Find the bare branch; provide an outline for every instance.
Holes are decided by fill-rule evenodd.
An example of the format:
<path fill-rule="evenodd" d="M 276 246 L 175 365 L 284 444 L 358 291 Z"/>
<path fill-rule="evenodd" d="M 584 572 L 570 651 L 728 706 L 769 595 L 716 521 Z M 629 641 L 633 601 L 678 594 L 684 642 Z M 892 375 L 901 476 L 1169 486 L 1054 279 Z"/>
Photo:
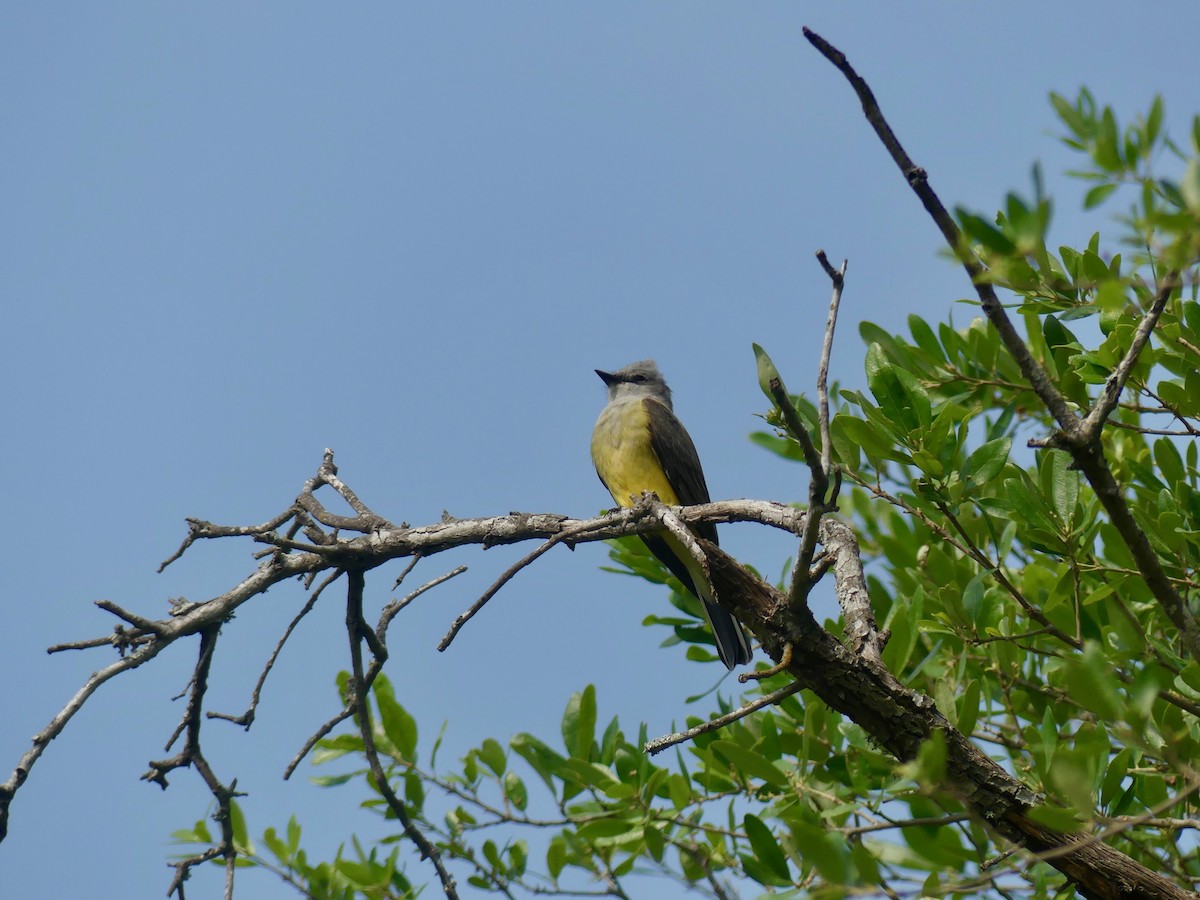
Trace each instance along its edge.
<path fill-rule="evenodd" d="M 126 610 L 111 601 L 101 600 L 95 602 L 96 606 L 117 616 L 144 633 L 153 634 L 160 633 L 158 624 L 151 620 Z"/>
<path fill-rule="evenodd" d="M 797 681 L 793 681 L 769 694 L 756 699 L 731 712 L 704 722 L 685 731 L 657 738 L 646 743 L 643 749 L 650 755 L 654 755 L 670 747 L 692 739 L 698 735 L 719 729 L 752 713 L 766 706 L 773 705 L 803 689 L 804 685 Z"/>
<path fill-rule="evenodd" d="M 813 570 L 813 560 L 818 542 L 818 531 L 823 514 L 836 510 L 836 501 L 841 485 L 840 475 L 833 467 L 828 388 L 828 373 L 836 324 L 848 262 L 844 260 L 840 270 L 833 269 L 823 249 L 819 250 L 816 257 L 833 284 L 817 379 L 818 422 L 821 445 L 819 452 L 780 378 L 770 378 L 768 385 L 773 401 L 782 414 L 787 431 L 800 445 L 810 474 L 809 491 L 809 516 L 806 520 L 789 586 L 789 602 L 796 606 L 805 604 L 809 593 L 823 571 Z M 830 475 L 834 476 L 832 493 L 830 489 Z"/>
<path fill-rule="evenodd" d="M 365 581 L 362 570 L 355 569 L 348 572 L 348 595 L 346 620 L 352 664 L 352 698 L 366 757 L 374 780 L 375 789 L 380 793 L 408 837 L 418 848 L 422 858 L 428 858 L 435 869 L 447 900 L 457 900 L 458 896 L 455 879 L 445 867 L 439 850 L 412 821 L 403 802 L 397 797 L 381 764 L 375 744 L 368 694 L 368 685 L 365 679 L 360 640 L 366 630 L 363 618 L 363 594 Z"/>
<path fill-rule="evenodd" d="M 377 633 L 383 634 L 394 617 L 407 606 L 425 592 L 467 571 L 467 566 L 461 565 L 435 578 L 411 592 L 402 599 L 389 602 L 381 612 L 380 622 L 377 628 Z"/>
<path fill-rule="evenodd" d="M 256 526 L 244 526 L 217 531 L 215 526 L 198 519 L 188 518 L 189 530 L 179 548 L 169 557 L 160 564 L 157 570 L 160 574 L 172 563 L 181 557 L 196 540 L 232 536 L 249 536 L 271 532 L 294 516 L 294 509 L 288 509 L 268 521 Z"/>
<path fill-rule="evenodd" d="M 283 775 L 284 780 L 288 780 L 302 761 L 319 741 L 325 738 L 339 724 L 354 715 L 353 705 L 348 705 L 321 725 L 305 742 L 286 766 Z"/>
<path fill-rule="evenodd" d="M 406 595 L 403 599 L 389 602 L 382 611 L 376 633 L 380 644 L 386 646 L 386 633 L 392 619 L 404 608 L 423 593 L 466 571 L 467 566 L 460 566 L 435 578 Z M 354 704 L 352 700 L 349 704 L 319 727 L 305 742 L 301 748 L 289 762 L 284 771 L 284 779 L 288 780 L 300 763 L 320 740 L 327 736 L 336 726 L 354 714 Z M 369 690 L 382 666 L 383 660 L 376 658 L 371 664 L 365 676 L 365 685 Z M 405 569 L 405 575 L 412 570 L 412 564 Z"/>
<path fill-rule="evenodd" d="M 843 260 L 840 269 L 834 270 L 822 249 L 815 255 L 832 282 L 832 294 L 818 370 L 817 384 L 819 425 L 821 440 L 821 468 L 827 477 L 832 470 L 830 423 L 828 388 L 827 383 L 834 335 L 845 277 L 849 260 Z"/>
<path fill-rule="evenodd" d="M 0 842 L 6 837 L 10 806 L 16 792 L 26 780 L 33 766 L 53 739 L 59 736 L 73 717 L 99 687 L 112 678 L 126 671 L 140 666 L 156 656 L 168 645 L 155 641 L 139 647 L 132 652 L 91 675 L 84 684 L 42 730 L 33 737 L 30 749 L 25 752 L 7 781 L 0 788 Z"/>
<path fill-rule="evenodd" d="M 510 567 L 494 582 L 474 604 L 456 618 L 447 633 L 438 644 L 438 651 L 445 651 L 465 624 L 478 613 L 495 594 L 520 571 L 529 565 L 556 545 L 586 533 L 590 524 L 585 522 L 574 528 L 564 529 Z"/>
<path fill-rule="evenodd" d="M 168 893 L 175 893 L 183 899 L 183 883 L 187 878 L 192 867 L 217 856 L 225 856 L 225 900 L 232 900 L 238 850 L 232 824 L 232 800 L 237 795 L 235 778 L 227 787 L 216 776 L 204 755 L 200 746 L 201 711 L 220 629 L 218 625 L 212 625 L 202 630 L 198 660 L 192 677 L 189 701 L 179 729 L 186 735 L 183 751 L 168 760 L 150 762 L 150 770 L 141 778 L 157 783 L 165 789 L 167 785 L 166 775 L 175 768 L 192 767 L 199 773 L 215 799 L 217 808 L 212 817 L 220 825 L 221 839 L 211 850 L 175 863 L 176 873 Z"/>
<path fill-rule="evenodd" d="M 341 570 L 335 570 L 318 586 L 302 609 L 292 619 L 270 655 L 252 691 L 250 703 L 246 711 L 238 716 L 210 711 L 205 714 L 209 718 L 227 720 L 248 730 L 253 723 L 263 687 L 285 644 L 301 620 L 311 612 L 324 589 L 343 574 Z"/>

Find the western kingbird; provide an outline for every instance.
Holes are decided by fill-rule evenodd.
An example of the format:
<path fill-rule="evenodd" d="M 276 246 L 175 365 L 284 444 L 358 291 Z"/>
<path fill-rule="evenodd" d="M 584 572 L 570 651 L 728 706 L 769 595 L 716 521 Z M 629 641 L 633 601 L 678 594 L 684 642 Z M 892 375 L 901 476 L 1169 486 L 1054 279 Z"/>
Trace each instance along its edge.
<path fill-rule="evenodd" d="M 608 402 L 597 420 L 591 442 L 591 453 L 598 475 L 619 506 L 630 507 L 643 492 L 652 491 L 666 505 L 692 505 L 711 501 L 694 442 L 673 411 L 671 393 L 653 359 L 632 363 L 616 372 L 595 371 L 608 387 Z M 721 659 L 728 668 L 749 662 L 753 654 L 743 627 L 730 614 L 712 602 L 712 590 L 700 566 L 685 546 L 667 531 L 640 535 L 649 549 L 691 593 L 700 599 Z M 715 524 L 703 523 L 692 528 L 697 535 L 717 544 Z"/>

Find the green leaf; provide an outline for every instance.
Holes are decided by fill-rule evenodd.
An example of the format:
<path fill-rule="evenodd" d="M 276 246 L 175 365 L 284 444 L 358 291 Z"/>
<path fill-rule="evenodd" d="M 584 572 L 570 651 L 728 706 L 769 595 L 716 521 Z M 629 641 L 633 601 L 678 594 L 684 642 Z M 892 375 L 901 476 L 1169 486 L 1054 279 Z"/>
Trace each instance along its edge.
<path fill-rule="evenodd" d="M 1049 491 L 1054 510 L 1060 523 L 1068 529 L 1074 521 L 1079 489 L 1079 473 L 1071 469 L 1071 459 L 1069 454 L 1064 451 L 1051 450 L 1043 462 L 1043 471 L 1044 481 L 1048 471 Z"/>
<path fill-rule="evenodd" d="M 957 718 L 956 727 L 959 732 L 968 737 L 973 733 L 980 709 L 981 694 L 979 681 L 973 678 L 968 684 L 962 696 L 957 705 Z"/>
<path fill-rule="evenodd" d="M 559 835 L 555 835 L 551 840 L 547 848 L 546 859 L 548 872 L 553 880 L 557 881 L 566 865 L 568 851 L 566 841 Z"/>
<path fill-rule="evenodd" d="M 230 821 L 234 844 L 241 853 L 253 853 L 253 843 L 250 841 L 245 817 L 240 804 L 235 801 L 230 800 Z"/>
<path fill-rule="evenodd" d="M 381 672 L 376 678 L 372 688 L 376 701 L 382 726 L 387 737 L 396 748 L 402 759 L 412 762 L 416 761 L 417 731 L 417 724 L 414 718 L 396 701 L 390 680 Z"/>
<path fill-rule="evenodd" d="M 1085 209 L 1092 209 L 1102 204 L 1117 188 L 1118 183 L 1106 183 L 1100 184 L 1088 190 L 1085 196 L 1083 205 Z"/>
<path fill-rule="evenodd" d="M 866 421 L 844 413 L 838 413 L 831 422 L 831 436 L 834 447 L 838 449 L 839 458 L 844 462 L 857 462 L 857 448 L 876 459 L 903 462 L 911 462 L 911 457 L 896 447 L 893 441 L 876 426 Z"/>
<path fill-rule="evenodd" d="M 961 227 L 967 236 L 985 248 L 998 254 L 1006 256 L 1014 254 L 1017 248 L 1013 241 L 999 229 L 981 217 L 960 207 L 955 211 Z"/>
<path fill-rule="evenodd" d="M 835 885 L 846 884 L 850 876 L 850 861 L 845 839 L 841 836 L 805 822 L 796 822 L 791 829 L 791 835 L 801 857 L 814 865 L 823 878 Z"/>
<path fill-rule="evenodd" d="M 514 773 L 510 771 L 504 777 L 504 794 L 518 810 L 524 811 L 528 803 L 528 793 L 524 782 Z"/>
<path fill-rule="evenodd" d="M 1049 782 L 1062 798 L 1066 800 L 1071 809 L 1083 818 L 1090 818 L 1094 809 L 1094 797 L 1093 788 L 1096 778 L 1096 760 L 1084 751 L 1071 748 L 1062 748 L 1055 756 L 1048 773 Z"/>
<path fill-rule="evenodd" d="M 991 579 L 991 572 L 986 570 L 980 572 L 970 579 L 962 591 L 962 606 L 970 624 L 977 627 L 981 624 L 987 611 L 985 602 L 986 584 Z"/>
<path fill-rule="evenodd" d="M 935 360 L 940 363 L 947 360 L 941 344 L 938 340 L 931 327 L 926 321 L 918 316 L 910 314 L 907 321 L 910 331 L 917 346 Z"/>
<path fill-rule="evenodd" d="M 287 864 L 290 859 L 290 854 L 287 847 L 284 843 L 278 836 L 274 828 L 268 827 L 263 834 L 263 843 L 279 862 Z"/>
<path fill-rule="evenodd" d="M 1195 214 L 1200 214 L 1200 158 L 1194 157 L 1188 161 L 1183 178 L 1180 184 L 1180 190 L 1189 209 Z"/>
<path fill-rule="evenodd" d="M 769 386 L 773 378 L 783 385 L 782 379 L 777 369 L 764 349 L 755 342 L 752 346 L 756 359 L 758 383 L 765 396 L 775 405 L 774 395 Z"/>
<path fill-rule="evenodd" d="M 760 753 L 730 740 L 719 739 L 712 742 L 711 748 L 743 775 L 759 778 L 768 783 L 776 786 L 785 787 L 790 784 L 787 773 Z"/>
<path fill-rule="evenodd" d="M 1085 138 L 1090 132 L 1089 124 L 1076 108 L 1064 97 L 1056 93 L 1050 93 L 1050 100 L 1061 121 L 1065 124 L 1076 138 Z"/>
<path fill-rule="evenodd" d="M 856 841 L 850 844 L 851 857 L 860 878 L 866 885 L 879 885 L 882 881 L 882 876 L 878 862 L 870 847 L 860 841 Z"/>
<path fill-rule="evenodd" d="M 599 839 L 625 836 L 638 826 L 635 822 L 621 818 L 613 817 L 603 817 L 589 820 L 578 827 L 577 832 L 580 838 L 589 841 L 595 841 Z"/>
<path fill-rule="evenodd" d="M 1116 798 L 1129 769 L 1133 755 L 1131 748 L 1126 747 L 1118 752 L 1109 763 L 1101 787 L 1101 802 L 1105 808 L 1109 808 Z"/>
<path fill-rule="evenodd" d="M 1011 437 L 1002 437 L 983 444 L 968 457 L 962 473 L 964 479 L 980 485 L 988 483 L 1002 471 L 1008 458 L 1012 443 Z"/>
<path fill-rule="evenodd" d="M 564 774 L 569 773 L 580 783 L 590 787 L 597 788 L 613 796 L 630 796 L 634 791 L 630 785 L 622 784 L 613 771 L 607 767 L 596 763 L 591 763 L 579 758 L 571 757 L 564 761 Z"/>
<path fill-rule="evenodd" d="M 920 784 L 931 786 L 940 786 L 946 782 L 946 763 L 947 757 L 946 736 L 943 730 L 935 730 L 921 743 L 915 760 L 901 766 L 901 770 Z"/>
<path fill-rule="evenodd" d="M 171 834 L 172 839 L 181 843 L 193 843 L 212 844 L 212 838 L 206 821 L 202 819 L 196 821 L 191 829 L 183 829 L 172 831 Z"/>
<path fill-rule="evenodd" d="M 888 624 L 891 635 L 884 649 L 883 660 L 888 669 L 898 674 L 903 672 L 910 658 L 918 637 L 918 630 L 911 625 L 908 608 L 901 605 L 896 610 Z"/>
<path fill-rule="evenodd" d="M 287 827 L 287 843 L 289 851 L 293 854 L 298 850 L 302 831 L 299 822 L 293 814 L 289 819 Z"/>
<path fill-rule="evenodd" d="M 424 783 L 416 771 L 410 770 L 404 774 L 405 794 L 405 799 L 408 805 L 416 812 L 420 812 L 423 807 L 425 796 Z"/>
<path fill-rule="evenodd" d="M 506 755 L 502 746 L 494 738 L 486 738 L 477 752 L 480 759 L 495 775 L 500 776 L 504 774 L 506 766 Z"/>
<path fill-rule="evenodd" d="M 661 830 L 654 825 L 646 824 L 643 835 L 648 853 L 656 862 L 661 862 L 663 858 L 665 849 L 665 841 Z"/>
<path fill-rule="evenodd" d="M 1034 822 L 1055 830 L 1070 833 L 1081 831 L 1084 825 L 1073 810 L 1060 808 L 1044 804 L 1029 810 L 1028 815 Z"/>
<path fill-rule="evenodd" d="M 1094 713 L 1104 722 L 1119 722 L 1122 718 L 1122 703 L 1116 689 L 1112 668 L 1100 644 L 1094 641 L 1087 641 L 1082 656 L 1068 657 L 1066 661 L 1066 686 L 1068 694 L 1084 708 Z"/>
<path fill-rule="evenodd" d="M 555 776 L 561 776 L 566 767 L 564 758 L 537 738 L 526 733 L 519 733 L 510 740 L 510 748 L 521 757 L 543 780 L 551 790 L 555 789 Z"/>
<path fill-rule="evenodd" d="M 767 869 L 784 882 L 791 882 L 791 876 L 787 859 L 774 835 L 761 819 L 751 814 L 745 814 L 743 821 L 743 825 L 755 856 Z"/>
<path fill-rule="evenodd" d="M 582 693 L 574 693 L 568 702 L 562 721 L 562 732 L 565 746 L 570 756 L 582 760 L 590 760 L 594 738 L 597 713 L 596 708 L 595 689 L 593 685 L 588 685 Z"/>
<path fill-rule="evenodd" d="M 313 784 L 320 787 L 335 787 L 349 782 L 353 780 L 357 777 L 355 773 L 343 773 L 343 774 L 328 776 L 311 776 L 309 780 Z"/>
<path fill-rule="evenodd" d="M 1102 113 L 1098 128 L 1096 132 L 1092 152 L 1093 157 L 1097 164 L 1103 169 L 1110 172 L 1116 172 L 1122 169 L 1118 128 L 1116 120 L 1111 108 L 1105 107 Z"/>
<path fill-rule="evenodd" d="M 875 343 L 868 348 L 866 362 L 866 371 L 868 386 L 885 416 L 903 432 L 915 432 L 931 423 L 931 407 L 927 391 L 910 373 L 893 364 L 882 345 Z"/>
<path fill-rule="evenodd" d="M 1153 101 L 1145 123 L 1144 130 L 1147 145 L 1154 145 L 1161 131 L 1161 127 L 1164 116 L 1164 105 L 1161 95 L 1156 95 Z"/>
<path fill-rule="evenodd" d="M 748 437 L 751 442 L 782 458 L 795 462 L 804 462 L 803 451 L 795 440 L 777 435 L 764 432 L 753 432 Z"/>
<path fill-rule="evenodd" d="M 1172 440 L 1166 437 L 1162 437 L 1154 444 L 1154 452 L 1155 460 L 1166 484 L 1178 487 L 1182 483 L 1186 482 L 1186 471 L 1183 461 L 1175 444 Z"/>

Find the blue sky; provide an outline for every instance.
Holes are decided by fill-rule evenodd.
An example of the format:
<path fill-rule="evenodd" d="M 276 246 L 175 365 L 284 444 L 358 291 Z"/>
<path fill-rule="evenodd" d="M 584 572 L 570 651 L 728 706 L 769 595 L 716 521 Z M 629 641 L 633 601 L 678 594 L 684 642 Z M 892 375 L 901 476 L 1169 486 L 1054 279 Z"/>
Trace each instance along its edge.
<path fill-rule="evenodd" d="M 861 383 L 860 320 L 900 330 L 908 314 L 968 321 L 965 279 L 939 255 L 939 236 L 864 122 L 849 88 L 800 36 L 807 24 L 843 50 L 874 88 L 898 135 L 947 203 L 990 212 L 1043 161 L 1062 243 L 1080 244 L 1106 221 L 1082 216 L 1045 95 L 1086 85 L 1127 120 L 1163 93 L 1172 130 L 1183 137 L 1200 102 L 1193 62 L 1200 15 L 1193 3 L 923 4 L 677 3 L 380 4 L 71 3 L 0 7 L 0 205 L 3 407 L 9 551 L 0 582 L 9 635 L 0 665 L 8 699 L 0 724 L 0 765 L 6 778 L 35 733 L 109 656 L 102 651 L 47 657 L 46 645 L 110 632 L 113 621 L 91 604 L 103 597 L 155 617 L 175 595 L 198 601 L 227 589 L 253 568 L 251 544 L 201 545 L 161 576 L 154 569 L 180 542 L 186 515 L 239 525 L 263 520 L 286 506 L 332 446 L 344 478 L 382 515 L 411 523 L 528 509 L 586 516 L 610 504 L 588 461 L 588 436 L 605 394 L 593 371 L 653 355 L 668 377 L 717 497 L 803 498 L 803 475 L 748 443 L 765 403 L 756 386 L 751 341 L 763 343 L 796 391 L 813 382 L 829 284 L 811 256 L 818 247 L 851 262 L 833 374 L 848 385 Z M 389 675 L 430 741 L 447 720 L 446 755 L 526 729 L 552 739 L 569 692 L 596 683 L 602 714 L 659 734 L 698 709 L 684 704 L 718 675 L 657 646 L 664 634 L 639 625 L 666 597 L 648 586 L 601 572 L 602 546 L 553 553 L 509 585 L 442 655 L 433 648 L 451 621 L 520 551 L 461 552 L 422 563 L 413 580 L 467 562 L 472 571 L 412 606 L 393 626 Z M 191 641 L 103 688 L 45 755 L 16 799 L 0 869 L 13 896 L 89 897 L 162 895 L 169 832 L 207 814 L 197 777 L 177 771 L 167 793 L 137 781 L 176 724 L 195 652 Z M 254 833 L 299 814 L 318 852 L 373 826 L 358 816 L 355 795 L 279 780 L 296 747 L 335 709 L 334 674 L 346 665 L 339 598 L 329 594 L 283 654 L 250 734 L 210 722 L 205 740 L 218 774 L 238 778 Z M 305 596 L 288 587 L 254 601 L 225 629 L 209 705 L 240 713 L 268 651 Z M 729 550 L 775 577 L 792 545 L 743 525 L 722 535 Z M 242 884 L 248 897 L 293 896 L 266 878 Z M 396 569 L 369 581 L 375 605 L 385 601 Z M 215 896 L 218 880 L 194 879 L 195 896 Z"/>

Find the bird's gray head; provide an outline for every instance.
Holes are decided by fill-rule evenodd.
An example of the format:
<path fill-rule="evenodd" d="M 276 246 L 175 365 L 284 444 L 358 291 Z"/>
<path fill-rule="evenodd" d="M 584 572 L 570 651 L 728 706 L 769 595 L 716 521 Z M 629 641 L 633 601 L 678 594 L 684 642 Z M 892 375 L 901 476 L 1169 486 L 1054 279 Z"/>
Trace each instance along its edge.
<path fill-rule="evenodd" d="M 668 409 L 672 409 L 671 392 L 654 361 L 649 359 L 632 363 L 614 373 L 596 369 L 597 374 L 607 386 L 610 402 L 625 398 L 653 398 L 666 405 Z"/>

